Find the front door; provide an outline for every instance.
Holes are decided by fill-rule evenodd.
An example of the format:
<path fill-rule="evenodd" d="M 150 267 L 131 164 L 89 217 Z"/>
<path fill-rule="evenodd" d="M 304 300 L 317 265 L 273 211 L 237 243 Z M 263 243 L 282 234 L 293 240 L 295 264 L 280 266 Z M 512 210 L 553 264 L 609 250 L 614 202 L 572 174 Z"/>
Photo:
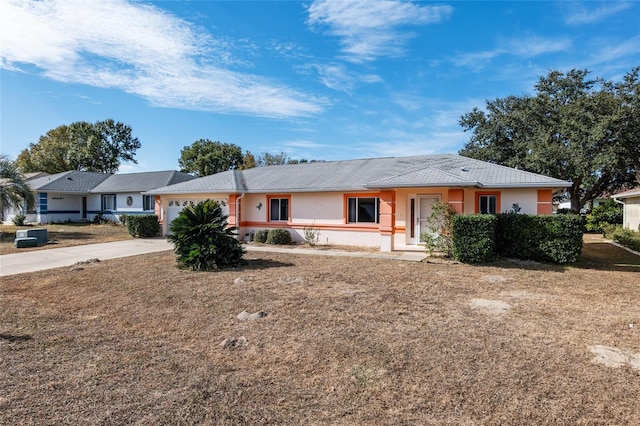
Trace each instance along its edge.
<path fill-rule="evenodd" d="M 416 233 L 418 237 L 418 241 L 423 242 L 421 235 L 424 233 L 430 232 L 428 228 L 428 220 L 432 213 L 432 208 L 434 203 L 440 199 L 438 195 L 423 195 L 418 196 L 417 209 L 416 215 L 417 219 L 416 224 Z"/>
<path fill-rule="evenodd" d="M 87 199 L 86 197 L 82 197 L 82 219 L 85 220 L 87 219 Z"/>

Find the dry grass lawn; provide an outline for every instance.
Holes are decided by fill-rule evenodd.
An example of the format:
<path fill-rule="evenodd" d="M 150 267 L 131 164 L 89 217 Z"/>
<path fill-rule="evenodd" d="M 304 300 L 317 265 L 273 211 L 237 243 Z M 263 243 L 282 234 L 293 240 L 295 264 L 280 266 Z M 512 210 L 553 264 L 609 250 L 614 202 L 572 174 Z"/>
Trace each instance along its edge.
<path fill-rule="evenodd" d="M 31 227 L 18 227 L 11 225 L 0 225 L 0 255 L 21 252 L 73 246 L 91 243 L 100 243 L 114 241 L 133 239 L 128 233 L 125 226 L 118 226 L 110 224 L 105 224 L 101 225 L 88 223 L 69 223 L 67 224 L 55 224 L 40 226 L 40 225 L 30 228 L 47 228 L 48 239 L 49 243 L 43 246 L 32 248 L 23 248 L 17 249 L 14 245 L 14 240 L 16 236 L 16 230 L 21 230 L 28 229 Z"/>
<path fill-rule="evenodd" d="M 199 273 L 177 270 L 172 252 L 105 261 L 72 268 L 2 278 L 0 302 L 0 424 L 94 424 L 105 425 L 210 424 L 231 425 L 248 424 L 379 425 L 640 424 L 640 258 L 605 243 L 590 240 L 580 264 L 569 267 L 502 261 L 485 267 L 447 263 L 408 263 L 388 260 L 249 252 L 246 267 L 215 273 Z M 267 317 L 243 321 L 236 318 L 242 312 L 266 312 Z"/>

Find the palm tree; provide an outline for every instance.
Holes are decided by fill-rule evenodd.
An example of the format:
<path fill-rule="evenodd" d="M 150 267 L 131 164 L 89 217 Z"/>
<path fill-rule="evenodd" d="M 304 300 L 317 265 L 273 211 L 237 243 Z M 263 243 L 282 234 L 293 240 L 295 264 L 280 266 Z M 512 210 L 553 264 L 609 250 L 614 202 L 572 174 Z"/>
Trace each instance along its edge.
<path fill-rule="evenodd" d="M 6 155 L 0 153 L 0 222 L 4 220 L 4 216 L 5 210 L 12 208 L 20 208 L 25 207 L 31 210 L 35 205 L 35 198 L 33 193 L 24 176 L 20 171 L 14 162 L 9 159 Z"/>
<path fill-rule="evenodd" d="M 236 228 L 227 226 L 228 216 L 224 214 L 220 203 L 209 199 L 194 205 L 185 207 L 171 223 L 169 227 L 170 234 L 167 239 L 173 243 L 179 267 L 205 271 L 237 266 L 243 262 L 242 258 L 244 251 L 239 241 L 234 238 L 236 234 Z"/>

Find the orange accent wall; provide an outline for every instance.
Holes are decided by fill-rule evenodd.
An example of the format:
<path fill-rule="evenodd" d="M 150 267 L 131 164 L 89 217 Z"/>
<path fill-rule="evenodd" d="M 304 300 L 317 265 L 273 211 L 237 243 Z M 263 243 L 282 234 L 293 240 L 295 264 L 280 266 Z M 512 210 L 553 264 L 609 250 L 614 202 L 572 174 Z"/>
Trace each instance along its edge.
<path fill-rule="evenodd" d="M 380 233 L 388 235 L 394 233 L 395 229 L 395 212 L 396 208 L 395 203 L 395 191 L 381 191 L 379 195 L 380 199 Z"/>
<path fill-rule="evenodd" d="M 537 190 L 537 214 L 540 215 L 548 214 L 552 214 L 552 190 Z"/>
<path fill-rule="evenodd" d="M 456 210 L 460 214 L 464 213 L 464 189 L 448 189 L 448 204 Z"/>
<path fill-rule="evenodd" d="M 161 199 L 159 195 L 154 196 L 154 213 L 158 218 L 160 223 L 162 223 L 162 218 L 163 220 L 162 213 L 162 204 Z"/>

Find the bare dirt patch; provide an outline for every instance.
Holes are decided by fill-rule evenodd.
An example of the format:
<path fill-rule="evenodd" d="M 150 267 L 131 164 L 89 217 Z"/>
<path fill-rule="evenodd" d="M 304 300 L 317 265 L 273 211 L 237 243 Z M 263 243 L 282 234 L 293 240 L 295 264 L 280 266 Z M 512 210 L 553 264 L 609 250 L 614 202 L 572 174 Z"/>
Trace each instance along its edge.
<path fill-rule="evenodd" d="M 614 368 L 595 362 L 592 347 L 618 348 L 627 356 L 640 353 L 640 296 L 639 285 L 640 259 L 628 257 L 611 246 L 585 250 L 585 258 L 572 268 L 540 264 L 520 266 L 506 261 L 484 266 L 398 262 L 389 260 L 252 252 L 245 267 L 208 274 L 176 270 L 174 253 L 169 252 L 98 262 L 74 272 L 65 269 L 3 277 L 0 289 L 0 424 L 221 424 L 364 424 L 368 425 L 451 424 L 461 425 L 556 424 L 640 424 L 640 371 L 629 362 Z M 497 321 L 470 306 L 471 299 L 507 302 L 513 307 Z M 264 311 L 267 316 L 254 321 L 239 321 L 237 314 Z M 505 281 L 484 281 L 484 276 L 505 276 Z"/>
<path fill-rule="evenodd" d="M 510 310 L 512 306 L 504 301 L 498 300 L 476 299 L 472 299 L 469 305 L 473 308 L 492 315 L 499 316 L 504 315 Z"/>

